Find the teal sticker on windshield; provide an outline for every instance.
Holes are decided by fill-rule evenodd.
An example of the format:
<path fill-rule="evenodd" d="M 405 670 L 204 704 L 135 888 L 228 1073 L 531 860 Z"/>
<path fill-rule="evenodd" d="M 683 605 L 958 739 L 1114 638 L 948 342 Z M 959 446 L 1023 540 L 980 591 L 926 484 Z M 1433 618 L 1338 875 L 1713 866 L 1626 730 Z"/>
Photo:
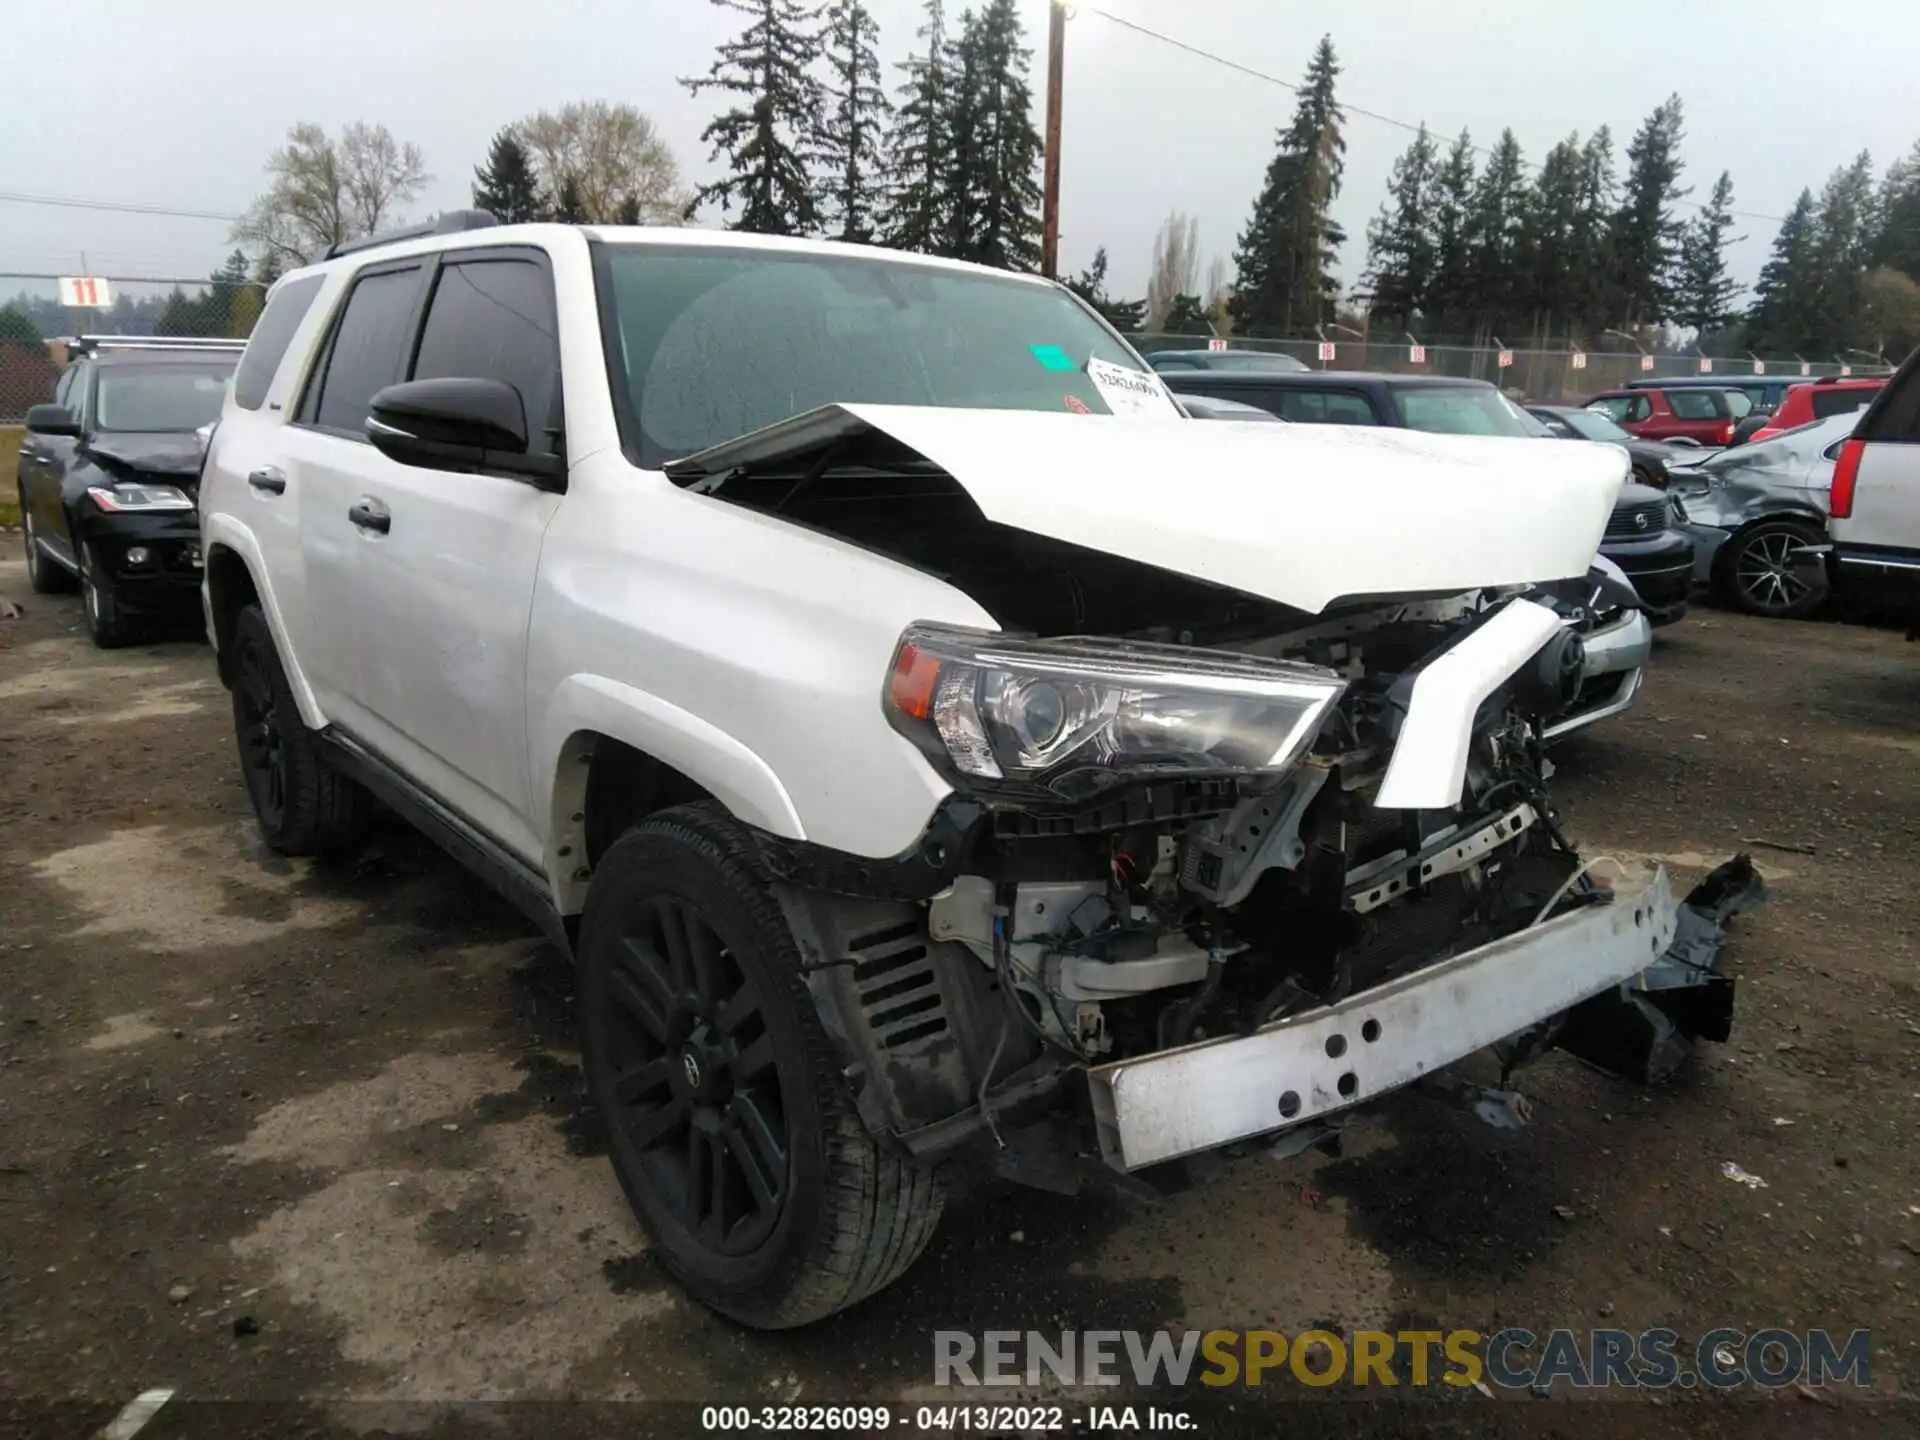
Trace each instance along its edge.
<path fill-rule="evenodd" d="M 1048 344 L 1034 344 L 1029 347 L 1032 353 L 1043 368 L 1050 371 L 1065 372 L 1075 371 L 1079 368 L 1069 355 L 1059 346 Z"/>

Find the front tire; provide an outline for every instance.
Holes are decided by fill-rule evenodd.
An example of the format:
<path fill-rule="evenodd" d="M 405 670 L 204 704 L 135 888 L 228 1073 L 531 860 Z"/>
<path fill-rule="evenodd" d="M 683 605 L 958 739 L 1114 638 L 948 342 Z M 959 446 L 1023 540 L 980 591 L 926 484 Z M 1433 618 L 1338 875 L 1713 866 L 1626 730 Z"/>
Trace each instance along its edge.
<path fill-rule="evenodd" d="M 232 706 L 243 777 L 266 843 L 275 851 L 292 856 L 329 853 L 352 848 L 364 834 L 371 811 L 371 799 L 359 785 L 331 767 L 314 732 L 307 728 L 284 672 L 264 610 L 256 603 L 241 608 L 234 627 Z"/>
<path fill-rule="evenodd" d="M 615 1174 L 663 1262 L 699 1302 L 755 1328 L 787 1328 L 822 1319 L 893 1283 L 924 1249 L 940 1217 L 944 1195 L 934 1173 L 879 1147 L 861 1124 L 805 982 L 793 934 L 757 863 L 749 836 L 716 805 L 703 804 L 662 811 L 620 838 L 596 864 L 580 930 L 582 1040 L 588 1089 L 606 1123 Z"/>
<path fill-rule="evenodd" d="M 1829 584 L 1824 568 L 1793 564 L 1795 553 L 1800 547 L 1824 543 L 1826 537 L 1813 525 L 1802 521 L 1783 519 L 1760 522 L 1729 540 L 1716 560 L 1715 589 L 1726 604 L 1745 613 L 1774 618 L 1807 618 L 1818 612 L 1828 601 Z"/>
<path fill-rule="evenodd" d="M 77 541 L 75 547 L 84 615 L 89 635 L 99 649 L 116 649 L 138 642 L 144 633 L 121 605 L 111 573 L 101 562 L 97 549 L 90 541 Z"/>

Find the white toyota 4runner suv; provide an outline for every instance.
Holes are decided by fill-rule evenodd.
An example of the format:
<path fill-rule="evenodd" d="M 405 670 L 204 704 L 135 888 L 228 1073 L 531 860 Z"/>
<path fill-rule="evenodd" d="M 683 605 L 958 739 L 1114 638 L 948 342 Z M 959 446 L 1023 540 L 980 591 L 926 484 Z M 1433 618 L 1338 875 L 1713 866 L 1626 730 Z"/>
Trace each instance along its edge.
<path fill-rule="evenodd" d="M 1724 1007 L 1657 988 L 1682 907 L 1657 868 L 1597 881 L 1555 823 L 1540 736 L 1579 691 L 1590 565 L 1628 464 L 1611 448 L 1185 419 L 1140 356 L 1067 290 L 1040 279 L 872 249 L 698 231 L 546 226 L 491 228 L 472 214 L 410 236 L 364 243 L 278 281 L 239 368 L 204 467 L 205 600 L 249 793 L 268 842 L 295 855 L 351 846 L 377 800 L 428 832 L 537 919 L 578 964 L 584 1066 L 621 1184 L 661 1255 L 698 1299 L 753 1326 L 798 1325 L 845 1307 L 897 1278 L 929 1241 L 949 1178 L 966 1167 L 1066 1193 L 1100 1180 L 1142 1194 L 1180 1157 L 1326 1136 L 1351 1108 L 1465 1061 L 1493 1067 L 1476 1103 L 1497 1106 L 1509 1069 L 1597 1018 L 1613 1041 L 1724 1031 Z"/>

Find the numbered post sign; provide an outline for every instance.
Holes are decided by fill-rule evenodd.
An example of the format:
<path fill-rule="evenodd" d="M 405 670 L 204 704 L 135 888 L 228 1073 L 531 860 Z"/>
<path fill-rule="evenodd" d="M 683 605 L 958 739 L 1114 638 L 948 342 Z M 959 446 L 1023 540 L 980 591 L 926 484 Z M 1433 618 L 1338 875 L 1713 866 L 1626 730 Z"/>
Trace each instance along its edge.
<path fill-rule="evenodd" d="M 1318 346 L 1318 359 L 1322 361 L 1333 361 L 1336 357 L 1336 343 L 1321 341 Z"/>
<path fill-rule="evenodd" d="M 1810 376 L 1811 370 L 1810 362 L 1800 361 L 1799 372 L 1801 376 Z"/>
<path fill-rule="evenodd" d="M 1711 358 L 1702 356 L 1699 361 L 1699 373 L 1704 374 L 1711 374 L 1713 371 L 1713 362 Z"/>
<path fill-rule="evenodd" d="M 109 308 L 112 303 L 109 281 L 104 277 L 60 277 L 58 281 L 61 306 L 69 308 Z"/>
<path fill-rule="evenodd" d="M 1757 376 L 1764 375 L 1766 371 L 1765 361 L 1756 360 L 1753 364 L 1753 374 Z"/>
<path fill-rule="evenodd" d="M 1208 351 L 1213 352 L 1225 351 L 1228 347 L 1227 339 L 1217 336 L 1208 338 Z"/>
<path fill-rule="evenodd" d="M 1512 350 L 1500 350 L 1497 356 L 1497 364 L 1502 369 L 1512 367 L 1514 356 Z"/>
<path fill-rule="evenodd" d="M 1426 346 L 1418 344 L 1410 345 L 1409 354 L 1410 363 L 1418 365 L 1426 363 Z"/>
<path fill-rule="evenodd" d="M 1573 351 L 1570 356 L 1570 368 L 1576 370 L 1584 370 L 1587 366 L 1587 356 L 1585 352 Z"/>
<path fill-rule="evenodd" d="M 1852 368 L 1850 364 L 1843 363 L 1840 368 L 1840 377 L 1849 377 L 1852 373 Z"/>
<path fill-rule="evenodd" d="M 1639 363 L 1639 369 L 1643 372 L 1650 372 L 1654 367 L 1654 357 L 1650 355 L 1641 355 Z"/>

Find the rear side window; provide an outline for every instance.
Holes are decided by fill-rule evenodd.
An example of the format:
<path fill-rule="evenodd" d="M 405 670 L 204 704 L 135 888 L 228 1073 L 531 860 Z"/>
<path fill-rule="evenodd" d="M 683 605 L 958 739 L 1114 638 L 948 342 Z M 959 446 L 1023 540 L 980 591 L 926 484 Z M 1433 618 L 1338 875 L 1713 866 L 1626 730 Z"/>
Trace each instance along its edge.
<path fill-rule="evenodd" d="M 1668 391 L 1667 398 L 1670 409 L 1676 417 L 1688 420 L 1708 420 L 1729 418 L 1730 410 L 1726 398 L 1717 391 L 1676 389 Z"/>
<path fill-rule="evenodd" d="M 303 417 L 319 427 L 361 436 L 373 394 L 400 379 L 405 367 L 405 350 L 423 274 L 420 265 L 363 275 L 355 282 L 335 331 L 317 387 L 311 395 Z"/>
<path fill-rule="evenodd" d="M 1817 420 L 1865 409 L 1877 395 L 1877 390 L 1851 388 L 1841 389 L 1817 389 L 1812 390 L 1811 401 L 1813 415 Z"/>
<path fill-rule="evenodd" d="M 324 283 L 325 275 L 316 274 L 292 280 L 276 290 L 256 323 L 234 378 L 234 398 L 239 407 L 257 411 L 263 404 L 273 378 L 295 334 Z"/>
<path fill-rule="evenodd" d="M 1379 418 L 1369 400 L 1358 392 L 1335 390 L 1279 389 L 1263 392 L 1262 405 L 1287 421 L 1314 424 L 1378 425 Z"/>
<path fill-rule="evenodd" d="M 495 379 L 513 385 L 521 396 L 533 452 L 547 454 L 546 432 L 560 423 L 554 406 L 558 397 L 559 359 L 552 283 L 544 267 L 532 260 L 492 259 L 443 266 L 425 317 L 412 379 L 460 377 Z"/>

